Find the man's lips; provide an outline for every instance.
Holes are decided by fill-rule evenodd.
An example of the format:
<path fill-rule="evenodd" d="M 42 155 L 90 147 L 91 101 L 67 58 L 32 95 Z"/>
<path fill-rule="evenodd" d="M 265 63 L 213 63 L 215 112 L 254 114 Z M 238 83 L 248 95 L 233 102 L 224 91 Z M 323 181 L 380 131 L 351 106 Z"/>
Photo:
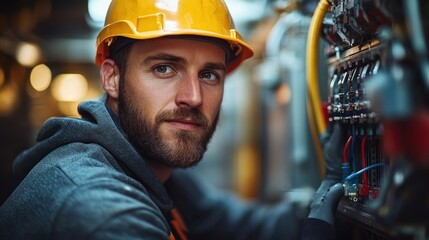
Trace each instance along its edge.
<path fill-rule="evenodd" d="M 170 119 L 164 121 L 170 124 L 177 128 L 181 129 L 182 130 L 194 130 L 202 126 L 202 124 L 198 122 L 191 119 Z"/>

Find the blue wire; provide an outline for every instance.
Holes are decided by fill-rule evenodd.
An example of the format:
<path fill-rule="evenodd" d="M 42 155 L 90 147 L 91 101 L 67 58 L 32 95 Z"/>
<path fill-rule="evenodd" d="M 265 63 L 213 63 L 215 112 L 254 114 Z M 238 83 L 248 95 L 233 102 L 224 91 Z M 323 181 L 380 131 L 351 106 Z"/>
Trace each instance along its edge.
<path fill-rule="evenodd" d="M 355 173 L 350 174 L 350 175 L 345 178 L 345 181 L 349 181 L 353 178 L 357 177 L 358 176 L 364 172 L 376 167 L 383 166 L 386 164 L 382 163 L 377 163 L 372 165 L 371 165 L 364 168 Z"/>

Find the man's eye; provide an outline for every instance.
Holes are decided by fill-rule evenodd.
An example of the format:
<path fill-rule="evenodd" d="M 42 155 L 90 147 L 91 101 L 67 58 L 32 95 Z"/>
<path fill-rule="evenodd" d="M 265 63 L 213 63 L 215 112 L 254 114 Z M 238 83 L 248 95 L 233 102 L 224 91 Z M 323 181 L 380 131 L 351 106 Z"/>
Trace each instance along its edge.
<path fill-rule="evenodd" d="M 166 65 L 158 65 L 160 66 L 156 66 L 154 69 L 157 73 L 166 74 L 170 73 L 174 70 L 172 68 Z"/>
<path fill-rule="evenodd" d="M 200 78 L 202 79 L 206 79 L 211 81 L 218 80 L 218 76 L 215 73 L 211 72 L 204 72 L 200 74 Z"/>

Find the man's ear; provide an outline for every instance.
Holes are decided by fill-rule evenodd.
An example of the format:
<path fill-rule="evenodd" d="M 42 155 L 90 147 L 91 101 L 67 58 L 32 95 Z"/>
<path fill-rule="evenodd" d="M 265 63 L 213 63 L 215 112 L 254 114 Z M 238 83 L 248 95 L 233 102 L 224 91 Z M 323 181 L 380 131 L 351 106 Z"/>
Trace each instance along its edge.
<path fill-rule="evenodd" d="M 119 92 L 119 84 L 120 74 L 119 69 L 113 60 L 109 59 L 105 59 L 101 65 L 100 70 L 102 85 L 102 86 L 104 90 L 110 98 L 117 100 Z"/>

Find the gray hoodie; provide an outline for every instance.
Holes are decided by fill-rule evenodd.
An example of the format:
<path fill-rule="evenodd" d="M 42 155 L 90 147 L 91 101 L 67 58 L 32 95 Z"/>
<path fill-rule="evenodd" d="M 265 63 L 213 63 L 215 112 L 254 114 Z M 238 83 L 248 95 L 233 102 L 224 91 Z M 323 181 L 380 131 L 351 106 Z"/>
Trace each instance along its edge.
<path fill-rule="evenodd" d="M 84 102 L 77 109 L 83 118 L 52 118 L 45 123 L 39 132 L 36 145 L 20 154 L 15 161 L 14 170 L 23 181 L 0 208 L 0 239 L 127 239 L 137 236 L 147 239 L 169 239 L 169 226 L 166 217 L 173 205 L 162 184 L 148 167 L 145 162 L 129 142 L 119 126 L 116 116 L 104 103 L 104 95 L 101 99 Z"/>

